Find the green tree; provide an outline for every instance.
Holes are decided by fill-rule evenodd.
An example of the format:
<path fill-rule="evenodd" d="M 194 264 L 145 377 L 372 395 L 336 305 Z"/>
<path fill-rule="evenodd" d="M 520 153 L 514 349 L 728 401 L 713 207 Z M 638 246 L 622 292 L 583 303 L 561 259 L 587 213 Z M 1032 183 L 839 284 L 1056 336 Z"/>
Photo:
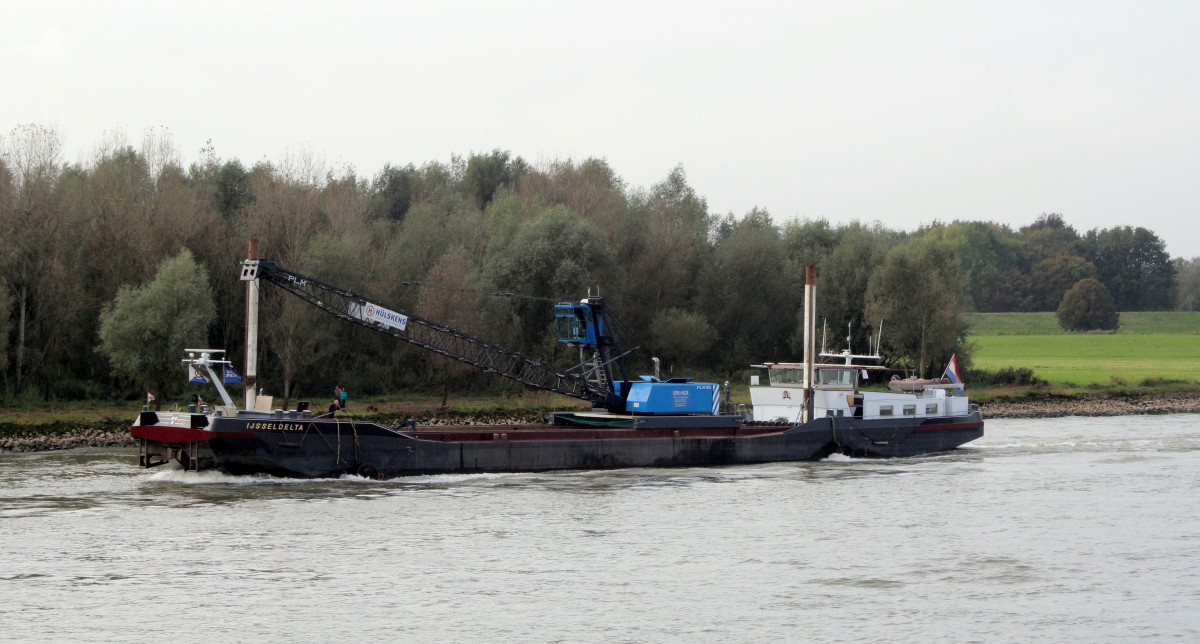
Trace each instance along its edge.
<path fill-rule="evenodd" d="M 372 217 L 402 222 L 413 202 L 419 173 L 411 163 L 403 168 L 386 164 L 373 180 L 370 189 L 370 212 Z"/>
<path fill-rule="evenodd" d="M 1033 263 L 1061 253 L 1080 255 L 1083 249 L 1083 243 L 1077 231 L 1067 223 L 1060 213 L 1044 213 L 1032 224 L 1021 228 L 1019 232 L 1026 251 Z"/>
<path fill-rule="evenodd" d="M 809 264 L 818 264 L 827 258 L 839 244 L 842 230 L 833 228 L 825 218 L 811 220 L 791 220 L 783 226 L 781 233 L 791 268 L 790 270 L 801 270 Z"/>
<path fill-rule="evenodd" d="M 1177 278 L 1177 285 L 1174 302 L 1176 310 L 1195 311 L 1200 309 L 1200 257 L 1195 257 L 1191 259 L 1177 258 L 1173 260 Z"/>
<path fill-rule="evenodd" d="M 714 246 L 709 260 L 700 273 L 700 309 L 718 333 L 716 350 L 725 368 L 738 369 L 765 360 L 776 360 L 785 355 L 794 317 L 780 312 L 795 311 L 800 305 L 803 290 L 795 288 L 795 277 L 787 272 L 787 255 L 780 232 L 766 211 L 755 208 L 743 218 L 722 225 L 726 230 Z"/>
<path fill-rule="evenodd" d="M 216 209 L 227 219 L 255 200 L 252 190 L 250 174 L 238 160 L 231 160 L 222 165 L 216 177 L 216 193 L 214 199 Z"/>
<path fill-rule="evenodd" d="M 922 377 L 939 369 L 956 352 L 964 362 L 968 358 L 963 342 L 967 328 L 963 307 L 964 277 L 960 269 L 960 261 L 951 245 L 933 240 L 914 240 L 890 250 L 884 262 L 871 278 L 867 293 L 868 317 L 872 320 L 884 320 L 884 346 L 893 361 L 909 365 Z"/>
<path fill-rule="evenodd" d="M 495 150 L 487 154 L 472 154 L 468 159 L 463 179 L 479 207 L 484 208 L 490 203 L 500 187 L 513 187 L 527 169 L 527 165 L 521 157 L 512 158 L 508 151 Z"/>
<path fill-rule="evenodd" d="M 1082 279 L 1072 287 L 1063 297 L 1057 312 L 1057 316 L 1061 327 L 1068 331 L 1113 330 L 1119 326 L 1119 314 L 1114 300 L 1102 283 L 1095 279 Z"/>
<path fill-rule="evenodd" d="M 1023 302 L 1031 297 L 1024 292 L 1014 293 L 1013 288 L 1021 285 L 1004 276 L 1024 272 L 1027 268 L 1027 252 L 1024 241 L 1006 226 L 992 222 L 977 222 L 955 221 L 949 224 L 937 224 L 924 228 L 918 232 L 918 236 L 939 239 L 953 246 L 960 259 L 960 269 L 966 279 L 967 305 L 974 311 L 987 311 L 1004 310 L 1006 297 L 1016 296 L 1017 301 Z"/>
<path fill-rule="evenodd" d="M 1065 293 L 1082 279 L 1095 278 L 1099 275 L 1094 264 L 1081 257 L 1064 253 L 1059 253 L 1037 262 L 1032 268 L 1030 274 L 1030 282 L 1038 301 L 1038 310 L 1048 311 L 1057 309 Z"/>
<path fill-rule="evenodd" d="M 204 341 L 213 317 L 213 297 L 203 268 L 196 263 L 191 252 L 185 248 L 178 255 L 161 263 L 153 280 L 141 287 L 122 287 L 112 302 L 105 306 L 100 316 L 100 352 L 108 358 L 115 372 L 145 388 L 157 392 L 160 406 L 163 397 L 171 392 L 183 374 L 179 362 L 184 348 Z"/>
<path fill-rule="evenodd" d="M 702 314 L 677 308 L 671 308 L 659 313 L 654 319 L 651 326 L 657 354 L 678 366 L 694 365 L 696 360 L 706 352 L 717 340 L 717 332 L 708 322 Z"/>
<path fill-rule="evenodd" d="M 577 300 L 598 284 L 610 302 L 621 299 L 613 252 L 594 226 L 562 206 L 551 206 L 519 224 L 510 238 L 498 241 L 489 247 L 484 267 L 486 279 L 497 288 L 522 295 Z M 523 299 L 512 302 L 526 350 L 545 348 L 553 315 L 552 309 L 543 301 Z"/>
<path fill-rule="evenodd" d="M 867 302 L 866 295 L 872 274 L 883 262 L 888 252 L 896 243 L 897 235 L 882 228 L 878 223 L 868 226 L 854 222 L 838 229 L 838 241 L 830 253 L 817 262 L 817 325 L 827 324 L 829 328 L 838 330 L 837 337 L 841 337 L 841 330 L 851 329 L 853 347 L 865 347 L 879 321 L 866 318 L 865 313 Z M 803 311 L 801 306 L 796 312 L 790 346 L 795 355 L 800 356 L 803 350 Z M 795 265 L 792 269 L 797 277 L 795 289 L 803 289 L 803 267 Z"/>
<path fill-rule="evenodd" d="M 1118 311 L 1164 310 L 1170 307 L 1175 278 L 1174 267 L 1165 248 L 1165 242 L 1152 232 L 1142 227 L 1121 226 L 1102 230 L 1093 229 L 1085 236 L 1086 256 L 1097 268 L 1100 280 L 1115 300 Z"/>

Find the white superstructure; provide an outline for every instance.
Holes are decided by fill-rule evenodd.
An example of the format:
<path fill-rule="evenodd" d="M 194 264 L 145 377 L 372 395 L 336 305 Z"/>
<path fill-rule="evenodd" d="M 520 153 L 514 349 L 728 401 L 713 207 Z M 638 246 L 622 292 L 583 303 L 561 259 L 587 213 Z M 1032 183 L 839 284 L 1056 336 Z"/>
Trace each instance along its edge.
<path fill-rule="evenodd" d="M 799 363 L 767 363 L 751 366 L 767 370 L 768 384 L 760 385 L 760 376 L 752 376 L 750 389 L 754 421 L 801 423 L 824 417 L 848 417 L 864 419 L 962 416 L 970 413 L 970 407 L 961 384 L 938 380 L 905 380 L 891 391 L 861 391 L 859 382 L 873 372 L 881 373 L 886 369 L 878 365 L 854 364 L 854 360 L 881 360 L 879 349 L 882 336 L 882 322 L 869 354 L 854 354 L 850 348 L 850 334 L 847 335 L 847 348 L 837 354 L 825 351 L 823 337 L 821 357 L 841 359 L 841 364 L 817 364 L 813 358 L 815 335 L 815 268 L 810 264 L 806 269 L 804 309 L 804 361 Z"/>
<path fill-rule="evenodd" d="M 913 392 L 863 391 L 859 388 L 863 374 L 882 371 L 881 366 L 817 364 L 813 366 L 815 381 L 811 391 L 813 406 L 812 418 L 848 416 L 867 419 L 897 417 L 932 417 L 966 415 L 970 412 L 967 396 L 947 395 L 954 390 L 940 387 L 932 387 Z M 759 384 L 759 376 L 752 376 L 750 390 L 754 421 L 770 421 L 803 422 L 806 384 L 803 380 L 804 368 L 803 363 L 764 363 L 753 367 L 766 369 L 768 381 L 766 385 Z"/>

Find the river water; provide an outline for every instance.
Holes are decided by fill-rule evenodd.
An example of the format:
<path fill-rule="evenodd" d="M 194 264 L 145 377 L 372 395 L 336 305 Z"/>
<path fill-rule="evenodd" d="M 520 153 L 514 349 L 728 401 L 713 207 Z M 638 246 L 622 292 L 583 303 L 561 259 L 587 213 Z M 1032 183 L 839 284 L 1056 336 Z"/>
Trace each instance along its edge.
<path fill-rule="evenodd" d="M 137 469 L 134 450 L 99 449 L 31 454 L 0 454 L 0 640 L 159 642 L 181 637 L 188 641 L 695 641 L 1061 641 L 1200 640 L 1200 415 L 988 421 L 985 438 L 951 454 L 885 461 L 832 459 L 817 463 L 690 469 L 431 476 L 380 482 L 357 479 L 299 481 Z"/>

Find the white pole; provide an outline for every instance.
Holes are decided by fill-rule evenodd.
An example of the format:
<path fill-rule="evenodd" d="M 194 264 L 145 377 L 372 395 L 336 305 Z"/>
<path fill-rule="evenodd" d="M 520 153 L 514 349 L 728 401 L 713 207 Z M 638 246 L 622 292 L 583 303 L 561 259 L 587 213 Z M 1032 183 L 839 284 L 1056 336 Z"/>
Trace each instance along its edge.
<path fill-rule="evenodd" d="M 806 268 L 804 299 L 804 338 L 803 353 L 804 375 L 804 403 L 802 413 L 802 422 L 810 421 L 810 410 L 812 406 L 812 400 L 814 371 L 813 366 L 815 358 L 815 265 L 809 264 Z"/>
<path fill-rule="evenodd" d="M 246 348 L 244 381 L 245 385 L 245 397 L 246 411 L 255 409 L 257 358 L 258 328 L 258 296 L 259 286 L 258 277 L 247 282 L 246 336 L 245 341 Z M 256 237 L 252 237 L 249 243 L 247 259 L 254 260 L 258 259 L 258 241 Z"/>

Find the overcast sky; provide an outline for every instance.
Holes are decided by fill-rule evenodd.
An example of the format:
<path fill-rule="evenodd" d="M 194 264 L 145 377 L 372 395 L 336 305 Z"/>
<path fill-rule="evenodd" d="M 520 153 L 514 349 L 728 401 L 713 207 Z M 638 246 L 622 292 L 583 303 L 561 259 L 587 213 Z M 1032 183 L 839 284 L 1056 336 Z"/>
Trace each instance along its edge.
<path fill-rule="evenodd" d="M 743 214 L 758 205 L 780 222 L 795 217 L 880 221 L 889 228 L 910 230 L 936 220 L 995 220 L 1019 228 L 1046 212 L 1059 212 L 1079 231 L 1123 225 L 1145 225 L 1165 240 L 1172 256 L 1200 257 L 1200 1 L 1139 1 L 733 2 L 445 2 L 201 2 L 67 2 L 0 0 L 0 57 L 4 89 L 0 105 L 0 136 L 25 122 L 58 128 L 67 161 L 84 161 L 115 131 L 137 146 L 146 130 L 166 128 L 187 165 L 210 139 L 219 157 L 251 164 L 309 150 L 334 171 L 349 166 L 368 179 L 386 163 L 416 165 L 474 151 L 509 150 L 535 164 L 562 158 L 602 157 L 632 186 L 651 186 L 680 164 L 713 212 Z"/>

